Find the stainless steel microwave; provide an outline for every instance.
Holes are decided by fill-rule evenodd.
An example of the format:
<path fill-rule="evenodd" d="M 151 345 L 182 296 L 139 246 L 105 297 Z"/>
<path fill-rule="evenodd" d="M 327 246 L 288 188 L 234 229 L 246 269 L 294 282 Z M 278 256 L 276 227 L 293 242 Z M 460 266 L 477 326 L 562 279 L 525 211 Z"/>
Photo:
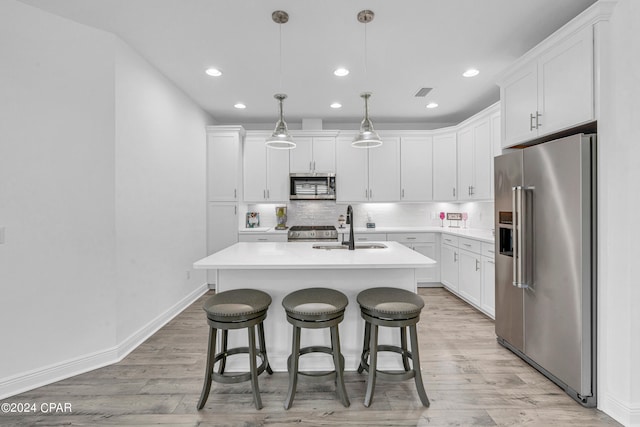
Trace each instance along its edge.
<path fill-rule="evenodd" d="M 336 200 L 336 186 L 334 173 L 292 173 L 290 176 L 290 200 Z"/>

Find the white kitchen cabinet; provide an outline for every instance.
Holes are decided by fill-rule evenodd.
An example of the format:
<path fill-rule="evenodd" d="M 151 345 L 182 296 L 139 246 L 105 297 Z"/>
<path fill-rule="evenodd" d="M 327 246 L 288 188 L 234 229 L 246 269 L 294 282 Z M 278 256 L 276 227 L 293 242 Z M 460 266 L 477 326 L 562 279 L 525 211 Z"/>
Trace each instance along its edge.
<path fill-rule="evenodd" d="M 265 147 L 265 139 L 268 135 L 252 135 L 248 133 L 245 139 L 244 148 L 244 165 L 243 169 L 244 193 L 244 201 L 249 203 L 282 202 L 289 202 L 289 150 L 272 149 Z"/>
<path fill-rule="evenodd" d="M 459 249 L 459 277 L 458 292 L 462 297 L 475 306 L 480 306 L 481 302 L 482 277 L 481 262 L 481 255 L 464 249 Z"/>
<path fill-rule="evenodd" d="M 400 165 L 401 177 L 401 201 L 406 202 L 425 202 L 433 200 L 433 138 L 427 135 L 420 137 L 401 137 Z"/>
<path fill-rule="evenodd" d="M 238 208 L 236 203 L 232 202 L 209 202 L 207 212 L 207 254 L 212 254 L 238 242 Z M 207 275 L 208 283 L 211 285 L 215 284 L 216 270 L 208 270 Z"/>
<path fill-rule="evenodd" d="M 482 261 L 482 292 L 480 305 L 482 310 L 484 311 L 493 318 L 495 318 L 495 259 L 492 257 L 483 256 L 481 257 Z"/>
<path fill-rule="evenodd" d="M 238 201 L 240 196 L 239 193 L 240 187 L 239 183 L 242 160 L 242 142 L 244 135 L 244 129 L 239 126 L 207 126 L 207 197 L 208 201 Z"/>
<path fill-rule="evenodd" d="M 457 200 L 456 184 L 457 176 L 457 154 L 456 131 L 452 132 L 433 136 L 433 197 L 434 201 L 452 201 Z"/>
<path fill-rule="evenodd" d="M 447 235 L 443 235 L 441 241 L 441 254 L 440 252 L 441 268 L 440 274 L 442 284 L 448 289 L 456 293 L 458 292 L 459 276 L 458 270 L 459 254 L 457 244 L 457 238 Z"/>
<path fill-rule="evenodd" d="M 238 241 L 241 242 L 288 242 L 288 237 L 287 233 L 270 233 L 252 232 L 250 233 L 238 233 Z"/>
<path fill-rule="evenodd" d="M 294 136 L 294 140 L 297 144 L 295 149 L 289 150 L 290 162 L 290 173 L 335 173 L 335 137 Z"/>
<path fill-rule="evenodd" d="M 416 251 L 438 262 L 435 266 L 427 268 L 416 269 L 416 279 L 419 285 L 428 286 L 427 284 L 439 284 L 440 280 L 440 260 L 439 233 L 429 233 L 418 232 L 414 233 L 387 233 L 387 240 L 399 242 Z"/>
<path fill-rule="evenodd" d="M 554 39 L 548 46 L 545 45 L 535 57 L 525 57 L 522 63 L 518 63 L 508 72 L 500 83 L 501 89 L 503 148 L 508 147 L 595 120 L 594 95 L 594 49 L 593 26 L 589 24 L 559 40 Z"/>
<path fill-rule="evenodd" d="M 457 137 L 458 200 L 490 200 L 492 193 L 491 189 L 493 180 L 492 171 L 493 155 L 492 157 L 491 118 L 488 114 L 464 125 L 459 131 Z"/>
<path fill-rule="evenodd" d="M 338 202 L 392 202 L 400 200 L 400 141 L 398 137 L 389 137 L 383 138 L 383 144 L 378 147 L 369 149 L 355 148 L 351 146 L 352 137 L 340 137 L 336 145 L 336 176 L 336 190 Z"/>

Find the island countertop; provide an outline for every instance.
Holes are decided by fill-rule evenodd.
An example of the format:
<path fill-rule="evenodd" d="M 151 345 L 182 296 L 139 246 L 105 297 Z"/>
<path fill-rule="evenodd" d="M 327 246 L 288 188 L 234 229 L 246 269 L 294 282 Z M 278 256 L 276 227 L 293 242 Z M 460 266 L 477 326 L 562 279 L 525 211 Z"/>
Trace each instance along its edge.
<path fill-rule="evenodd" d="M 388 247 L 381 249 L 358 249 L 351 251 L 344 249 L 314 249 L 313 245 L 327 243 L 315 242 L 240 242 L 213 254 L 194 263 L 194 268 L 199 269 L 336 269 L 372 269 L 423 268 L 435 265 L 435 261 L 397 242 L 386 241 L 384 242 L 367 242 L 383 244 Z M 337 241 L 328 244 L 337 245 Z"/>

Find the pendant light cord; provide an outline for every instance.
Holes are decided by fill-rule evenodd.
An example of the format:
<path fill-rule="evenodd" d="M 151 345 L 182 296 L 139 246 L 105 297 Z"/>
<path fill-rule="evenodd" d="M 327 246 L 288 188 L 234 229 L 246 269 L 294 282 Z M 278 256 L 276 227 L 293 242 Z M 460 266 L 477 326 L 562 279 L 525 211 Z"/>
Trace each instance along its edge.
<path fill-rule="evenodd" d="M 282 50 L 282 24 L 279 24 L 279 92 L 282 92 L 283 71 Z"/>

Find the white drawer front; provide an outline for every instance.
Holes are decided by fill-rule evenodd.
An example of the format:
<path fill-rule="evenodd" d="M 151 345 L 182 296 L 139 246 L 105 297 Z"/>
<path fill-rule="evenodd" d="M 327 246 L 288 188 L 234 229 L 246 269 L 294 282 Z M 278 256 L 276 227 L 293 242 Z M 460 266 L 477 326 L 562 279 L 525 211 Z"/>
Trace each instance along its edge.
<path fill-rule="evenodd" d="M 241 233 L 238 238 L 239 242 L 287 242 L 288 238 L 286 233 L 280 234 L 265 234 L 261 233 L 257 234 L 251 234 Z"/>
<path fill-rule="evenodd" d="M 487 257 L 494 258 L 495 258 L 495 245 L 491 243 L 482 242 L 482 255 Z"/>
<path fill-rule="evenodd" d="M 387 239 L 391 241 L 395 241 L 403 243 L 436 243 L 436 233 L 387 233 Z"/>
<path fill-rule="evenodd" d="M 467 250 L 476 253 L 480 254 L 482 250 L 482 242 L 479 241 L 466 238 L 459 238 L 459 248 Z"/>
<path fill-rule="evenodd" d="M 384 233 L 355 233 L 354 237 L 356 242 L 357 241 L 386 241 L 388 236 Z M 345 237 L 348 239 L 348 233 Z"/>
<path fill-rule="evenodd" d="M 459 237 L 443 233 L 442 236 L 442 242 L 443 244 L 447 244 L 456 247 L 458 247 L 459 241 Z"/>

